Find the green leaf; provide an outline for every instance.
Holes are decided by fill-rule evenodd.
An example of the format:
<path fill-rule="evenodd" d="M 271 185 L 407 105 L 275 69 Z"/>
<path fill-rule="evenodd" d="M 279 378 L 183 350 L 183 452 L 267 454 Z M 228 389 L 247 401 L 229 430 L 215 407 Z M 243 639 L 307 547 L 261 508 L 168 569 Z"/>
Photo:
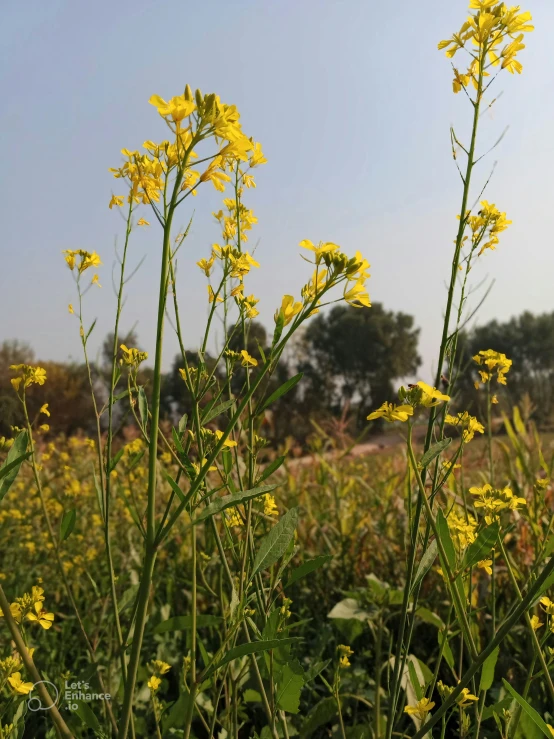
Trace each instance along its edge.
<path fill-rule="evenodd" d="M 23 431 L 18 434 L 9 450 L 5 461 L 0 469 L 1 482 L 0 483 L 0 502 L 9 490 L 16 478 L 22 463 L 27 456 L 26 453 L 28 442 L 28 435 L 27 431 Z"/>
<path fill-rule="evenodd" d="M 299 711 L 300 696 L 302 688 L 304 684 L 304 678 L 301 672 L 294 671 L 289 664 L 285 664 L 282 671 L 282 676 L 277 687 L 277 704 L 284 711 L 295 714 Z"/>
<path fill-rule="evenodd" d="M 187 500 L 188 500 L 185 494 L 179 486 L 167 472 L 163 469 L 163 474 L 173 491 L 177 496 L 180 500 L 182 502 L 186 504 Z"/>
<path fill-rule="evenodd" d="M 178 429 L 179 433 L 183 434 L 185 432 L 187 424 L 188 419 L 188 415 L 184 414 L 181 418 L 178 423 Z"/>
<path fill-rule="evenodd" d="M 71 509 L 71 510 L 64 512 L 61 522 L 60 529 L 60 541 L 63 542 L 70 536 L 74 529 L 76 521 L 76 509 Z"/>
<path fill-rule="evenodd" d="M 552 735 L 547 725 L 535 709 L 531 707 L 529 703 L 510 685 L 507 680 L 503 679 L 502 681 L 506 689 L 521 707 L 524 712 L 543 733 L 547 737 L 552 739 Z"/>
<path fill-rule="evenodd" d="M 94 329 L 97 321 L 97 319 L 95 319 L 91 325 L 88 331 L 84 340 L 84 342 L 85 344 Z"/>
<path fill-rule="evenodd" d="M 157 634 L 175 631 L 183 631 L 192 628 L 192 615 L 184 615 L 182 616 L 172 617 L 160 623 L 154 628 L 153 632 Z M 222 621 L 221 617 L 208 614 L 198 614 L 196 618 L 196 624 L 197 628 L 217 625 Z"/>
<path fill-rule="evenodd" d="M 306 561 L 293 570 L 285 586 L 283 587 L 287 588 L 300 579 L 323 566 L 327 564 L 333 559 L 332 555 L 321 555 L 317 557 Z"/>
<path fill-rule="evenodd" d="M 335 699 L 331 697 L 326 697 L 314 706 L 314 707 L 308 714 L 305 721 L 300 730 L 300 735 L 301 739 L 309 739 L 318 728 L 328 723 L 337 717 L 337 707 Z M 341 703 L 345 703 L 346 699 L 341 696 Z"/>
<path fill-rule="evenodd" d="M 138 404 L 141 421 L 143 428 L 146 429 L 146 427 L 148 416 L 148 406 L 147 399 L 144 387 L 140 386 L 138 393 Z"/>
<path fill-rule="evenodd" d="M 257 691 L 253 689 L 246 689 L 243 694 L 243 700 L 248 703 L 261 703 L 262 701 L 261 694 Z"/>
<path fill-rule="evenodd" d="M 446 631 L 438 631 L 438 638 L 439 648 L 442 647 L 442 653 L 445 660 L 449 667 L 454 673 L 454 664 L 455 666 L 454 657 L 451 648 L 448 641 L 448 635 Z"/>
<path fill-rule="evenodd" d="M 222 414 L 237 402 L 233 399 L 223 402 L 209 409 L 201 419 L 203 425 L 208 423 L 215 418 Z"/>
<path fill-rule="evenodd" d="M 423 555 L 418 567 L 410 592 L 414 591 L 421 580 L 422 580 L 433 565 L 437 555 L 438 547 L 436 540 L 432 540 L 427 549 Z"/>
<path fill-rule="evenodd" d="M 182 693 L 172 706 L 167 716 L 162 719 L 163 725 L 163 734 L 166 736 L 170 729 L 177 728 L 181 725 L 184 725 L 184 721 L 188 711 L 190 703 L 192 699 L 190 693 Z"/>
<path fill-rule="evenodd" d="M 76 714 L 83 723 L 89 728 L 96 732 L 97 734 L 102 735 L 101 727 L 96 716 L 88 703 L 79 700 L 75 700 L 71 702 L 77 704 L 78 708 L 72 708 L 72 713 Z"/>
<path fill-rule="evenodd" d="M 108 468 L 108 474 L 110 474 L 114 470 L 122 456 L 126 448 L 122 447 L 112 458 L 109 463 Z"/>
<path fill-rule="evenodd" d="M 293 537 L 298 523 L 298 508 L 292 508 L 287 512 L 271 530 L 262 541 L 259 549 L 256 555 L 252 569 L 251 578 L 258 572 L 263 569 L 267 569 L 277 561 L 286 551 L 289 543 Z"/>
<path fill-rule="evenodd" d="M 446 556 L 447 561 L 453 571 L 455 569 L 456 561 L 456 557 L 454 545 L 452 541 L 447 521 L 441 509 L 439 509 L 437 513 L 436 523 L 437 523 L 438 534 Z"/>
<path fill-rule="evenodd" d="M 269 485 L 254 488 L 250 490 L 237 492 L 217 499 L 206 507 L 193 522 L 195 525 L 219 513 L 228 508 L 242 503 L 265 494 L 275 489 L 278 485 Z"/>
<path fill-rule="evenodd" d="M 499 529 L 499 525 L 497 521 L 481 530 L 476 539 L 468 548 L 465 554 L 462 564 L 462 568 L 465 569 L 473 566 L 486 557 L 495 545 L 498 537 Z"/>
<path fill-rule="evenodd" d="M 416 616 L 426 623 L 433 625 L 440 629 L 444 628 L 444 623 L 440 617 L 430 610 L 424 607 L 418 607 L 415 614 Z"/>
<path fill-rule="evenodd" d="M 272 462 L 265 468 L 257 481 L 257 485 L 258 484 L 272 475 L 278 469 L 279 469 L 284 462 L 286 458 L 284 455 L 279 457 Z"/>
<path fill-rule="evenodd" d="M 370 618 L 370 614 L 361 608 L 358 602 L 353 598 L 346 598 L 335 605 L 327 616 L 328 618 L 339 619 L 353 619 L 364 622 Z"/>
<path fill-rule="evenodd" d="M 118 602 L 118 612 L 121 613 L 127 608 L 134 603 L 136 597 L 139 589 L 139 585 L 137 583 L 136 585 L 132 585 L 127 588 Z"/>
<path fill-rule="evenodd" d="M 175 446 L 179 455 L 184 455 L 184 449 L 182 445 L 181 439 L 179 434 L 175 428 L 172 428 L 172 435 Z"/>
<path fill-rule="evenodd" d="M 494 673 L 499 653 L 499 647 L 496 647 L 486 659 L 482 668 L 479 687 L 479 691 L 483 691 L 489 690 L 493 683 L 494 679 Z"/>
<path fill-rule="evenodd" d="M 267 398 L 256 413 L 257 415 L 265 410 L 279 398 L 291 390 L 303 377 L 303 373 L 299 373 L 284 383 Z"/>
<path fill-rule="evenodd" d="M 419 462 L 419 466 L 423 468 L 427 467 L 431 462 L 449 446 L 453 439 L 448 437 L 433 445 L 423 456 Z"/>
<path fill-rule="evenodd" d="M 204 677 L 205 680 L 218 669 L 230 662 L 241 657 L 283 647 L 301 640 L 297 637 L 288 637 L 281 639 L 276 639 L 245 643 L 230 649 L 218 663 L 211 666 Z"/>
<path fill-rule="evenodd" d="M 413 688 L 416 695 L 417 700 L 420 701 L 423 697 L 423 693 L 421 684 L 417 675 L 415 666 L 413 661 L 410 659 L 407 664 L 411 684 Z"/>

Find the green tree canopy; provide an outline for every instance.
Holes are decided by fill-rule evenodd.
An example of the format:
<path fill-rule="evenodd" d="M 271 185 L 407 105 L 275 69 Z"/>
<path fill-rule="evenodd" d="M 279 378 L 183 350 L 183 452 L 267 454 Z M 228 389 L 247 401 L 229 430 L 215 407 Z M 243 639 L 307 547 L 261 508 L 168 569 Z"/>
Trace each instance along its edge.
<path fill-rule="evenodd" d="M 346 402 L 358 404 L 358 422 L 370 410 L 393 397 L 393 380 L 415 373 L 421 362 L 417 349 L 419 329 L 414 327 L 414 320 L 412 316 L 385 310 L 381 304 L 377 303 L 370 308 L 356 308 L 349 306 L 337 306 L 327 313 L 320 313 L 309 325 L 304 335 L 303 350 L 306 357 L 298 364 L 309 385 L 306 391 L 313 399 L 315 404 L 325 404 L 339 413 Z"/>

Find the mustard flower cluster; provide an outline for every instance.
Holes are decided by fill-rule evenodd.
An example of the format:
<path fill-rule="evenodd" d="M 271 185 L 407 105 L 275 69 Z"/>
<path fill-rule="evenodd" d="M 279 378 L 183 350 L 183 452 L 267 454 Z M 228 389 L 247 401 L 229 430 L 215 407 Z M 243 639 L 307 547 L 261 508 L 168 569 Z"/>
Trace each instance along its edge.
<path fill-rule="evenodd" d="M 115 178 L 127 180 L 131 190 L 126 200 L 130 203 L 154 204 L 159 203 L 166 188 L 166 182 L 170 176 L 175 176 L 176 193 L 183 197 L 190 194 L 196 195 L 196 186 L 204 182 L 211 182 L 217 190 L 224 191 L 226 183 L 232 179 L 230 175 L 239 161 L 255 166 L 265 161 L 260 147 L 243 133 L 240 122 L 240 115 L 235 106 L 222 103 L 218 95 L 212 94 L 203 95 L 199 89 L 193 94 L 188 84 L 183 94 L 166 101 L 158 95 L 153 95 L 149 101 L 157 110 L 166 123 L 172 135 L 172 140 L 163 140 L 159 144 L 147 139 L 143 145 L 146 153 L 124 149 L 122 153 L 126 160 L 122 167 L 110 169 Z M 218 143 L 218 151 L 207 159 L 208 163 L 202 170 L 191 167 L 191 160 L 199 158 L 194 149 L 198 143 L 211 137 Z M 124 196 L 113 196 L 109 206 L 123 206 Z M 246 187 L 255 186 L 252 179 L 244 173 L 243 180 Z"/>
<path fill-rule="evenodd" d="M 472 358 L 477 364 L 485 368 L 478 371 L 483 385 L 494 379 L 496 372 L 496 379 L 499 384 L 507 385 L 506 376 L 512 365 L 512 360 L 507 358 L 505 354 L 489 349 L 480 351 Z M 480 384 L 479 382 L 474 382 L 477 390 Z"/>
<path fill-rule="evenodd" d="M 520 6 L 507 7 L 505 3 L 494 0 L 470 0 L 469 10 L 476 11 L 470 14 L 458 33 L 454 33 L 451 38 L 439 42 L 438 50 L 444 49 L 447 57 L 451 60 L 461 48 L 469 54 L 471 60 L 465 72 L 461 72 L 454 66 L 453 92 L 457 93 L 466 89 L 471 82 L 478 95 L 483 92 L 479 88 L 479 78 L 490 76 L 489 69 L 496 67 L 506 70 L 512 74 L 522 72 L 522 65 L 515 57 L 526 45 L 522 43 L 525 33 L 533 31 L 534 27 L 528 22 L 532 20 L 530 12 L 520 12 Z"/>
<path fill-rule="evenodd" d="M 477 497 L 474 504 L 475 508 L 482 508 L 485 515 L 485 522 L 489 525 L 499 520 L 499 514 L 505 510 L 515 511 L 526 505 L 525 498 L 515 496 L 510 488 L 496 489 L 487 483 L 481 487 L 476 486 L 469 488 L 469 493 Z"/>
<path fill-rule="evenodd" d="M 445 423 L 449 425 L 460 427 L 462 430 L 462 439 L 464 443 L 469 443 L 474 437 L 475 433 L 484 433 L 484 427 L 475 417 L 470 415 L 466 410 L 454 416 L 447 414 L 445 418 Z"/>
<path fill-rule="evenodd" d="M 11 378 L 11 383 L 16 392 L 19 392 L 21 384 L 23 385 L 23 389 L 25 389 L 33 384 L 44 385 L 46 378 L 46 370 L 42 367 L 23 364 L 19 364 L 15 365 L 11 365 L 10 370 L 19 374 L 17 377 Z"/>

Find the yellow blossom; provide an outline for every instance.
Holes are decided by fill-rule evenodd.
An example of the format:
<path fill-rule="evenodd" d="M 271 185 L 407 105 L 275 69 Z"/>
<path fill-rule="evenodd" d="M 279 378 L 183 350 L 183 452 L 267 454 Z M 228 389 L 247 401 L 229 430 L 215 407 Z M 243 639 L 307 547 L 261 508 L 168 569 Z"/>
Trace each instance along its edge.
<path fill-rule="evenodd" d="M 351 666 L 350 662 L 349 657 L 353 655 L 354 653 L 352 649 L 349 646 L 340 644 L 337 648 L 337 650 L 340 656 L 339 662 L 340 668 L 346 668 Z"/>
<path fill-rule="evenodd" d="M 15 672 L 8 678 L 8 682 L 15 693 L 21 695 L 26 695 L 33 690 L 34 684 L 30 682 L 24 682 L 21 677 L 21 672 Z"/>
<path fill-rule="evenodd" d="M 33 384 L 44 385 L 46 378 L 46 372 L 44 368 L 22 364 L 17 365 L 11 365 L 10 370 L 19 373 L 17 377 L 11 379 L 11 383 L 15 390 L 18 391 L 22 381 L 25 389 Z"/>
<path fill-rule="evenodd" d="M 141 218 L 137 221 L 137 225 L 140 226 L 149 226 L 150 224 L 148 221 L 143 218 Z"/>
<path fill-rule="evenodd" d="M 147 685 L 150 689 L 152 692 L 156 692 L 159 688 L 161 684 L 162 681 L 160 677 L 153 675 L 152 675 L 149 680 L 148 679 Z"/>
<path fill-rule="evenodd" d="M 490 559 L 486 559 L 484 560 L 480 560 L 477 564 L 478 567 L 483 569 L 490 575 L 492 575 L 492 560 Z"/>
<path fill-rule="evenodd" d="M 224 447 L 231 448 L 235 447 L 237 446 L 237 442 L 232 440 L 232 439 L 227 438 L 224 443 Z M 215 431 L 215 436 L 218 442 L 223 437 L 223 433 L 220 429 Z"/>
<path fill-rule="evenodd" d="M 68 311 L 70 314 L 74 314 L 74 310 L 72 304 L 69 304 L 68 307 Z"/>
<path fill-rule="evenodd" d="M 124 196 L 120 196 L 112 195 L 112 197 L 109 204 L 109 208 L 112 209 L 114 205 L 115 206 L 122 207 L 124 203 Z"/>
<path fill-rule="evenodd" d="M 294 297 L 290 295 L 285 295 L 282 300 L 282 304 L 280 309 L 276 311 L 274 318 L 276 323 L 282 316 L 283 324 L 284 326 L 288 325 L 293 319 L 297 315 L 301 312 L 303 306 L 302 303 L 294 301 Z"/>
<path fill-rule="evenodd" d="M 48 409 L 48 403 L 46 403 L 41 406 L 39 413 L 46 415 L 49 417 L 51 415 L 49 410 Z"/>
<path fill-rule="evenodd" d="M 530 620 L 531 625 L 534 631 L 538 630 L 540 628 L 544 625 L 540 620 L 538 616 L 534 615 L 533 615 Z"/>
<path fill-rule="evenodd" d="M 278 515 L 279 512 L 276 503 L 274 496 L 267 492 L 263 497 L 264 509 L 264 514 L 268 516 L 273 516 Z"/>
<path fill-rule="evenodd" d="M 166 674 L 171 668 L 171 665 L 161 660 L 154 660 L 152 663 L 153 670 L 160 675 Z"/>
<path fill-rule="evenodd" d="M 34 602 L 34 614 L 32 611 L 27 614 L 27 618 L 29 621 L 38 623 L 43 629 L 47 630 L 52 626 L 54 619 L 54 614 L 50 612 L 46 612 L 42 607 L 41 601 Z"/>
<path fill-rule="evenodd" d="M 374 420 L 381 417 L 390 422 L 399 421 L 403 422 L 407 421 L 409 417 L 413 415 L 413 408 L 409 405 L 404 405 L 396 406 L 392 403 L 384 402 L 380 408 L 368 415 L 367 420 Z"/>
<path fill-rule="evenodd" d="M 422 395 L 420 400 L 420 404 L 425 407 L 430 407 L 438 405 L 442 402 L 450 401 L 450 396 L 444 394 L 435 388 L 420 380 L 416 385 L 422 390 Z"/>
<path fill-rule="evenodd" d="M 412 706 L 408 705 L 405 707 L 404 712 L 410 715 L 416 715 L 420 720 L 424 721 L 428 713 L 432 710 L 435 705 L 436 704 L 425 697 L 417 702 L 417 704 Z"/>
<path fill-rule="evenodd" d="M 241 361 L 242 366 L 246 367 L 253 366 L 257 366 L 258 362 L 255 358 L 250 355 L 246 350 L 241 350 L 240 354 L 242 358 Z"/>

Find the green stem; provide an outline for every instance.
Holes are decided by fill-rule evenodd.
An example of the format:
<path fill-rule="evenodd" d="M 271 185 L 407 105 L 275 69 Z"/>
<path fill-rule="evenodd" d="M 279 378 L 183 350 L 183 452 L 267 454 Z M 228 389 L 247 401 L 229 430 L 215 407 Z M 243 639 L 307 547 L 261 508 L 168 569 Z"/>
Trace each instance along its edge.
<path fill-rule="evenodd" d="M 10 605 L 1 585 L 0 586 L 0 607 L 11 635 L 22 661 L 29 675 L 34 683 L 33 689 L 36 689 L 39 694 L 43 707 L 53 722 L 62 739 L 73 739 L 73 735 L 60 713 L 56 705 L 52 699 L 40 674 L 36 667 L 23 639 L 22 635 L 10 609 Z"/>

